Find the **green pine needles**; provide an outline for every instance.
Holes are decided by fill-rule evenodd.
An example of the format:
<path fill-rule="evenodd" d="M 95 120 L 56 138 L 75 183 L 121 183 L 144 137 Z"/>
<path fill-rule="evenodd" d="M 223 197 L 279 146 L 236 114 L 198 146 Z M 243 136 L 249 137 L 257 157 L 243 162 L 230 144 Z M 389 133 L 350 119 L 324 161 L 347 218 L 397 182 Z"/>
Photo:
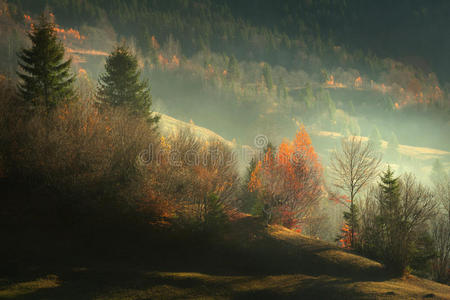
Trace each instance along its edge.
<path fill-rule="evenodd" d="M 19 92 L 22 98 L 34 107 L 39 106 L 51 108 L 62 102 L 73 100 L 74 94 L 73 83 L 76 77 L 70 72 L 71 66 L 71 59 L 64 60 L 65 51 L 62 43 L 57 38 L 55 30 L 55 26 L 45 15 L 41 15 L 39 23 L 34 25 L 32 29 L 28 34 L 32 44 L 31 48 L 22 50 L 18 55 L 19 59 L 19 65 L 22 71 L 17 71 L 21 81 L 18 85 Z"/>
<path fill-rule="evenodd" d="M 152 115 L 151 109 L 152 101 L 150 90 L 148 86 L 148 81 L 140 79 L 141 73 L 138 69 L 138 63 L 136 58 L 131 52 L 127 46 L 122 45 L 116 47 L 107 59 L 105 67 L 106 72 L 100 76 L 97 93 L 97 97 L 102 103 L 107 104 L 113 107 L 126 107 L 134 115 L 148 117 L 150 122 L 155 122 L 159 119 Z"/>

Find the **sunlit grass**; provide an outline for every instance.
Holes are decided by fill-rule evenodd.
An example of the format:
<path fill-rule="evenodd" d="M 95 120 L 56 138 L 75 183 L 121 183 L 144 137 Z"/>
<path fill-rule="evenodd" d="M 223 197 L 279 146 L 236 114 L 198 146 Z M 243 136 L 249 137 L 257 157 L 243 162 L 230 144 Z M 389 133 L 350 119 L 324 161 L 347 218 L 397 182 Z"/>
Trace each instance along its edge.
<path fill-rule="evenodd" d="M 18 297 L 23 295 L 32 294 L 41 289 L 46 289 L 57 288 L 60 284 L 57 276 L 53 275 L 49 275 L 44 278 L 39 278 L 35 280 L 23 282 L 8 284 L 7 282 L 1 285 L 0 290 L 0 299 L 14 299 Z"/>
<path fill-rule="evenodd" d="M 69 267 L 56 275 L 41 276 L 28 281 L 15 281 L 11 279 L 0 281 L 0 299 L 69 299 L 122 300 L 169 299 L 281 299 L 289 298 L 310 299 L 421 299 L 425 297 L 434 297 L 434 299 L 450 299 L 450 287 L 412 276 L 392 279 L 384 272 L 380 264 L 331 245 L 305 236 L 280 226 L 272 226 L 256 234 L 254 220 L 250 218 L 245 222 L 236 225 L 235 231 L 231 232 L 228 242 L 257 258 L 257 262 L 262 266 L 261 272 L 248 273 L 231 269 L 225 271 L 210 267 L 204 271 L 195 270 L 181 263 L 177 264 L 177 270 L 155 270 L 144 264 L 138 267 L 123 263 L 94 264 L 87 267 Z M 250 231 L 259 236 L 255 240 L 257 247 L 253 247 L 251 241 L 245 248 L 242 243 Z M 268 259 L 273 261 L 271 266 L 266 265 Z M 238 265 L 239 261 L 233 262 L 231 259 L 228 263 Z M 261 256 L 260 250 L 269 256 Z M 278 269 L 273 269 L 273 264 L 277 265 Z"/>

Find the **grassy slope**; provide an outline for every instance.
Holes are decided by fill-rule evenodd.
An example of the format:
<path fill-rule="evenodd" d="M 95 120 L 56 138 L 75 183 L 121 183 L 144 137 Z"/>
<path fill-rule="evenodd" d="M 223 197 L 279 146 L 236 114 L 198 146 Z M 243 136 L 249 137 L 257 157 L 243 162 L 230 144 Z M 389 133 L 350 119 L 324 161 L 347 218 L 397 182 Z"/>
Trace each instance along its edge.
<path fill-rule="evenodd" d="M 0 299 L 158 299 L 203 298 L 226 299 L 297 298 L 302 296 L 309 299 L 391 299 L 396 298 L 419 299 L 425 297 L 450 299 L 450 287 L 412 276 L 401 278 L 390 278 L 379 263 L 361 257 L 323 242 L 311 239 L 279 226 L 263 227 L 258 219 L 245 217 L 233 222 L 222 238 L 207 246 L 193 247 L 195 240 L 187 247 L 176 246 L 161 252 L 149 253 L 150 260 L 132 259 L 129 254 L 113 259 L 80 260 L 76 262 L 69 259 L 58 263 L 52 268 L 40 269 L 34 266 L 34 271 L 0 279 Z"/>

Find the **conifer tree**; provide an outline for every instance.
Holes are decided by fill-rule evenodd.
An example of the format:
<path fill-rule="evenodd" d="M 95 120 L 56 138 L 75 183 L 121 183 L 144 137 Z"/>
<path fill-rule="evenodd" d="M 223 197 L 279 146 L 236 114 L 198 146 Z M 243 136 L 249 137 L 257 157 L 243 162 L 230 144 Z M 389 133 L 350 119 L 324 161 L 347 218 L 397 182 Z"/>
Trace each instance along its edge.
<path fill-rule="evenodd" d="M 384 259 L 389 265 L 393 265 L 395 269 L 399 258 L 402 245 L 398 245 L 401 231 L 401 224 L 399 223 L 401 214 L 400 209 L 401 209 L 400 196 L 400 185 L 399 178 L 394 178 L 394 173 L 388 165 L 387 171 L 383 173 L 379 186 L 380 188 L 380 194 L 378 198 L 380 209 L 380 213 L 379 220 L 384 232 L 384 236 L 383 240 L 385 241 Z"/>
<path fill-rule="evenodd" d="M 22 50 L 18 55 L 19 59 L 19 65 L 22 70 L 17 72 L 21 80 L 18 86 L 21 97 L 33 106 L 43 106 L 49 108 L 56 106 L 60 102 L 71 100 L 74 96 L 73 83 L 76 77 L 70 73 L 71 63 L 71 59 L 64 60 L 65 51 L 62 43 L 57 38 L 54 24 L 42 13 L 39 23 L 34 25 L 32 29 L 28 34 L 32 44 L 31 48 Z"/>
<path fill-rule="evenodd" d="M 394 178 L 394 174 L 389 165 L 387 171 L 382 174 L 380 186 L 382 193 L 382 197 L 380 197 L 380 207 L 382 215 L 387 216 L 394 215 L 391 219 L 396 218 L 395 214 L 399 208 L 399 185 L 398 178 Z"/>
<path fill-rule="evenodd" d="M 127 46 L 122 45 L 116 47 L 107 59 L 105 67 L 106 72 L 100 76 L 97 94 L 97 98 L 103 103 L 115 107 L 119 106 L 126 107 L 132 114 L 140 116 L 148 116 L 150 122 L 157 122 L 158 118 L 152 115 L 151 109 L 152 101 L 147 81 L 140 79 L 141 74 L 138 68 L 137 58 L 132 54 Z"/>
<path fill-rule="evenodd" d="M 232 55 L 229 60 L 228 65 L 228 71 L 229 77 L 232 81 L 236 81 L 240 79 L 240 74 L 239 65 L 237 60 L 234 55 Z"/>
<path fill-rule="evenodd" d="M 267 89 L 270 91 L 272 90 L 273 86 L 273 82 L 272 77 L 271 68 L 269 64 L 265 63 L 263 69 L 263 75 Z"/>
<path fill-rule="evenodd" d="M 301 89 L 299 95 L 299 100 L 304 103 L 305 103 L 307 109 L 311 109 L 314 107 L 314 103 L 315 99 L 314 94 L 312 87 L 310 83 L 306 83 L 305 88 Z"/>

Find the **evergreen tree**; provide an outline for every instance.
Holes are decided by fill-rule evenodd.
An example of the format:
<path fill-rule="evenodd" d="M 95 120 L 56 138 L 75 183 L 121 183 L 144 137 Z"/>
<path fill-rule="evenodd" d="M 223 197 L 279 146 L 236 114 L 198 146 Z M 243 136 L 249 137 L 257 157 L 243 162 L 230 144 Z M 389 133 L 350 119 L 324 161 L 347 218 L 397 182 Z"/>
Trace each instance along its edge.
<path fill-rule="evenodd" d="M 232 81 L 236 81 L 240 79 L 240 74 L 239 65 L 234 55 L 232 55 L 229 60 L 228 65 L 228 75 L 229 77 Z"/>
<path fill-rule="evenodd" d="M 64 57 L 65 51 L 62 43 L 57 38 L 54 24 L 42 13 L 38 24 L 34 25 L 32 29 L 28 34 L 32 44 L 31 48 L 22 50 L 18 55 L 19 59 L 19 65 L 23 72 L 17 71 L 21 81 L 18 86 L 21 97 L 34 106 L 41 106 L 51 108 L 63 101 L 71 100 L 74 96 L 73 83 L 76 77 L 70 73 L 71 63 L 71 59 L 64 61 Z"/>
<path fill-rule="evenodd" d="M 282 76 L 280 76 L 279 78 L 278 91 L 277 89 L 278 94 L 278 98 L 281 99 L 287 99 L 287 88 L 285 84 L 284 80 Z"/>
<path fill-rule="evenodd" d="M 394 178 L 394 173 L 388 165 L 387 171 L 383 173 L 379 186 L 381 191 L 378 198 L 380 209 L 380 214 L 378 220 L 382 230 L 384 244 L 379 246 L 384 247 L 384 260 L 388 266 L 395 268 L 393 269 L 402 268 L 398 265 L 401 255 L 402 246 L 400 243 L 401 225 L 399 217 L 401 216 L 400 189 L 400 185 L 399 178 Z"/>
<path fill-rule="evenodd" d="M 246 176 L 245 176 L 242 188 L 243 193 L 242 194 L 243 199 L 242 206 L 242 211 L 246 213 L 250 213 L 254 212 L 255 205 L 257 205 L 257 192 L 255 191 L 249 191 L 248 187 L 249 183 L 251 180 L 251 175 L 255 169 L 257 164 L 257 160 L 254 158 L 252 158 L 246 170 Z"/>
<path fill-rule="evenodd" d="M 148 86 L 148 82 L 144 80 L 140 80 L 141 73 L 138 69 L 138 65 L 136 57 L 130 52 L 129 47 L 123 46 L 117 46 L 107 59 L 105 67 L 106 72 L 100 76 L 97 94 L 98 99 L 103 103 L 113 106 L 120 106 L 127 107 L 132 114 L 149 117 L 149 121 L 155 122 L 159 119 L 153 116 L 151 111 L 152 99 L 150 94 L 150 90 Z"/>
<path fill-rule="evenodd" d="M 302 89 L 301 90 L 299 94 L 299 99 L 300 101 L 305 103 L 307 109 L 312 109 L 314 106 L 314 99 L 315 101 L 314 93 L 312 87 L 310 83 L 308 83 L 304 86 L 306 87 Z"/>
<path fill-rule="evenodd" d="M 263 69 L 263 75 L 267 89 L 270 91 L 272 90 L 273 86 L 273 82 L 272 77 L 271 68 L 269 64 L 265 63 Z"/>
<path fill-rule="evenodd" d="M 429 220 L 435 216 L 436 208 L 436 203 L 432 194 L 429 189 L 416 182 L 415 178 L 409 174 L 404 175 L 401 179 L 394 177 L 394 173 L 389 166 L 387 171 L 383 173 L 378 189 L 374 190 L 378 208 L 371 212 L 375 214 L 375 221 L 369 230 L 378 234 L 376 247 L 380 249 L 381 258 L 388 268 L 395 272 L 402 274 L 411 262 L 416 263 L 422 259 L 428 260 L 430 257 L 428 251 L 421 250 L 420 239 L 425 227 Z"/>
<path fill-rule="evenodd" d="M 320 83 L 321 83 L 325 84 L 328 80 L 328 74 L 326 70 L 324 69 L 323 68 L 320 72 Z"/>
<path fill-rule="evenodd" d="M 226 226 L 228 220 L 225 211 L 223 203 L 221 202 L 219 198 L 216 194 L 213 193 L 207 196 L 205 207 L 206 211 L 203 222 L 204 220 L 205 229 L 212 232 L 218 232 Z"/>
<path fill-rule="evenodd" d="M 380 187 L 382 192 L 382 196 L 380 199 L 380 206 L 382 215 L 387 216 L 394 215 L 391 219 L 395 218 L 395 212 L 397 212 L 399 208 L 399 198 L 400 188 L 398 178 L 394 178 L 394 174 L 389 165 L 386 172 L 383 172 L 381 179 Z"/>

